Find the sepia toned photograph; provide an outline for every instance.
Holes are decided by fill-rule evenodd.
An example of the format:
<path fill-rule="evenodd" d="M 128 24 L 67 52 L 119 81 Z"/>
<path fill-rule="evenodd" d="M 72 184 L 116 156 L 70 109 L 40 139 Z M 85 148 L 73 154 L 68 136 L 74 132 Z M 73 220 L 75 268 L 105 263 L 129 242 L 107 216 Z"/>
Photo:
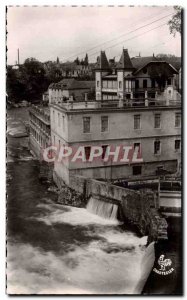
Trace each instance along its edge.
<path fill-rule="evenodd" d="M 182 158 L 183 142 L 182 138 L 183 74 L 182 39 L 183 27 L 183 8 L 179 6 L 6 6 L 6 195 L 6 295 L 149 295 L 183 295 L 183 232 L 182 179 L 183 163 Z"/>

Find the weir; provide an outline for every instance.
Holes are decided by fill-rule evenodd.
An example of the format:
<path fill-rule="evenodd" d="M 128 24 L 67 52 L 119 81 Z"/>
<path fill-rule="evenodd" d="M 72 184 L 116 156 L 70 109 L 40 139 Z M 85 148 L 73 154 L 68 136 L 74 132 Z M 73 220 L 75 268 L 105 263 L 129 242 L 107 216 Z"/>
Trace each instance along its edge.
<path fill-rule="evenodd" d="M 88 202 L 87 206 L 87 210 L 92 213 L 97 215 L 106 219 L 115 220 L 117 220 L 118 206 L 117 204 L 112 203 L 104 201 L 101 200 L 91 196 Z"/>

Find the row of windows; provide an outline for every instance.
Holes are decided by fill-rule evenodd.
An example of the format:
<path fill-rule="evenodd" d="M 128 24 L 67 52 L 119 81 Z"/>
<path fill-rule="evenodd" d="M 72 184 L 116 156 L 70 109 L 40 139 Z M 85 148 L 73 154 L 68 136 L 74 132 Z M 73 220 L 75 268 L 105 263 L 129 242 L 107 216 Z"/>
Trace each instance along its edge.
<path fill-rule="evenodd" d="M 102 83 L 102 87 L 105 88 L 113 89 L 117 89 L 117 81 L 113 80 L 103 80 Z"/>
<path fill-rule="evenodd" d="M 147 88 L 147 79 L 143 79 L 143 88 Z M 151 79 L 151 88 L 155 88 L 155 79 Z M 137 80 L 139 79 L 135 80 L 135 88 L 139 88 L 140 87 L 139 84 L 139 80 Z"/>
<path fill-rule="evenodd" d="M 111 80 L 103 80 L 102 83 L 102 87 L 105 88 L 111 88 L 116 89 L 117 87 L 117 81 Z M 151 88 L 155 88 L 156 84 L 156 82 L 154 78 L 152 79 L 151 80 Z M 147 79 L 143 79 L 143 88 L 147 88 L 148 84 L 147 85 L 148 81 Z M 139 88 L 140 87 L 139 84 L 140 81 L 137 78 L 135 81 L 135 88 Z M 167 84 L 170 85 L 171 85 L 172 81 L 170 77 L 167 81 Z M 118 83 L 118 87 L 121 88 L 122 88 L 122 81 L 119 81 Z M 97 85 L 98 89 L 100 85 L 99 82 L 100 81 L 97 81 Z"/>
<path fill-rule="evenodd" d="M 91 117 L 83 117 L 83 133 L 90 133 L 91 131 Z M 101 116 L 101 132 L 108 132 L 109 128 L 109 120 L 108 116 Z M 161 115 L 160 113 L 156 113 L 154 116 L 154 128 L 161 128 Z M 141 129 L 141 115 L 139 114 L 135 115 L 134 116 L 134 129 Z M 181 126 L 181 113 L 176 113 L 175 116 L 175 126 L 176 128 L 180 128 Z"/>
<path fill-rule="evenodd" d="M 161 154 L 161 142 L 160 140 L 156 140 L 155 142 L 154 140 L 154 154 L 156 155 Z M 176 139 L 174 145 L 174 150 L 177 152 L 179 152 L 181 148 L 181 141 L 180 139 Z M 138 152 L 139 152 L 141 148 L 141 144 L 139 143 L 134 143 L 134 149 L 137 148 L 138 148 Z"/>
<path fill-rule="evenodd" d="M 61 114 L 58 112 L 57 123 L 58 121 L 58 126 L 63 128 L 65 131 L 65 116 Z M 53 109 L 53 122 L 55 122 L 55 112 Z"/>
<path fill-rule="evenodd" d="M 154 140 L 154 155 L 160 155 L 161 153 L 161 142 L 160 140 L 156 140 L 155 142 Z M 175 152 L 180 152 L 181 146 L 181 141 L 182 140 L 179 139 L 175 140 L 174 147 Z M 85 157 L 87 161 L 89 161 L 91 150 L 91 146 L 85 146 L 84 149 L 85 153 Z M 106 153 L 107 147 L 110 145 L 103 145 L 101 146 L 103 150 L 102 153 L 102 159 L 104 159 Z M 134 143 L 134 150 L 135 150 L 139 153 L 141 149 L 141 144 L 139 143 Z M 59 142 L 59 148 L 60 146 L 60 140 Z M 55 139 L 54 140 L 55 142 Z"/>
<path fill-rule="evenodd" d="M 39 133 L 32 128 L 30 128 L 30 133 L 39 144 L 40 146 L 44 148 L 48 146 L 47 145 L 46 138 L 42 137 L 40 134 L 37 134 Z"/>
<path fill-rule="evenodd" d="M 161 115 L 160 113 L 156 113 L 154 116 L 154 128 L 161 128 Z M 137 114 L 139 115 L 134 115 L 134 129 L 141 129 L 141 115 Z M 181 113 L 175 113 L 175 126 L 176 128 L 180 128 L 181 126 Z"/>
<path fill-rule="evenodd" d="M 83 117 L 83 133 L 90 133 L 91 131 L 91 117 Z M 108 116 L 101 116 L 101 132 L 107 132 L 109 128 L 109 123 Z"/>

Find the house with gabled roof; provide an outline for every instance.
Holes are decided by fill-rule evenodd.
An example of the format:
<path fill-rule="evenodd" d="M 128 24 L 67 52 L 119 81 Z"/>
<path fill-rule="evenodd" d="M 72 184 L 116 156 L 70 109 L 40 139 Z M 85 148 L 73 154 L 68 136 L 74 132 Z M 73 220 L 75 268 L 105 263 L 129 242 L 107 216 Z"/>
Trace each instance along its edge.
<path fill-rule="evenodd" d="M 102 100 L 129 99 L 135 98 L 139 99 L 147 97 L 156 99 L 159 95 L 159 99 L 163 97 L 165 98 L 167 94 L 166 90 L 168 89 L 168 94 L 171 99 L 178 98 L 175 100 L 180 100 L 180 96 L 178 92 L 179 88 L 178 76 L 179 70 L 178 62 L 175 64 L 170 63 L 168 57 L 168 61 L 162 58 L 155 57 L 154 55 L 149 57 L 138 57 L 130 58 L 129 54 L 127 49 L 123 49 L 119 62 L 112 67 L 108 60 L 104 51 L 101 51 L 100 57 L 98 59 L 95 67 L 96 73 L 96 100 Z"/>

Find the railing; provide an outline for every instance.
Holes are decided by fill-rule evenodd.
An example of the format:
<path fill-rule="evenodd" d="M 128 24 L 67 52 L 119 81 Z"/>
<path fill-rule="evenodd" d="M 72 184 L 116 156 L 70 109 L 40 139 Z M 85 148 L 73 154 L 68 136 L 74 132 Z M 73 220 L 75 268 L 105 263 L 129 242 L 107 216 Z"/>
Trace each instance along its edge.
<path fill-rule="evenodd" d="M 92 109 L 113 108 L 128 108 L 135 107 L 133 108 L 150 107 L 165 107 L 169 106 L 180 107 L 181 105 L 181 101 L 177 100 L 168 100 L 170 99 L 164 100 L 159 100 L 151 98 L 147 98 L 149 99 L 123 99 L 107 100 L 79 101 L 72 101 L 66 102 L 54 101 L 54 100 L 50 103 L 59 106 L 65 109 L 66 110 Z"/>
<path fill-rule="evenodd" d="M 40 119 L 48 124 L 50 123 L 50 116 L 49 112 L 48 112 L 42 108 L 34 105 L 30 108 L 30 112 L 34 114 L 33 115 L 37 116 Z"/>

